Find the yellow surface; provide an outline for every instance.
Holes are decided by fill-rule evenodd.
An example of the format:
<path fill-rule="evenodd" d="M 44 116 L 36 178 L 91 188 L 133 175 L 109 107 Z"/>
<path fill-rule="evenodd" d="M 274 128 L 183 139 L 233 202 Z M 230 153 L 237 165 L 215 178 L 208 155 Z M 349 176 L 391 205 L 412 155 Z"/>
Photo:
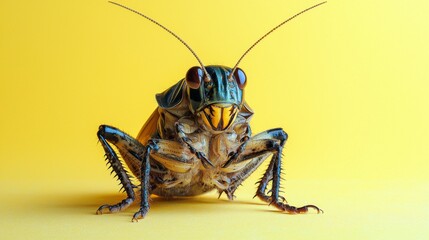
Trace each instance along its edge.
<path fill-rule="evenodd" d="M 244 59 L 241 66 L 248 76 L 246 98 L 255 113 L 252 123 L 254 134 L 269 128 L 283 127 L 290 135 L 285 153 L 285 195 L 290 203 L 298 205 L 312 203 L 324 208 L 325 214 L 292 215 L 282 214 L 252 198 L 255 188 L 253 184 L 266 167 L 262 167 L 236 192 L 237 201 L 229 202 L 213 193 L 195 198 L 171 201 L 154 198 L 148 218 L 136 224 L 130 223 L 131 215 L 138 209 L 135 205 L 120 214 L 96 216 L 95 211 L 100 204 L 117 202 L 123 198 L 104 164 L 102 149 L 94 135 L 100 123 L 114 125 L 135 136 L 156 105 L 153 94 L 162 91 L 183 77 L 188 68 L 198 64 L 192 55 L 175 39 L 151 23 L 134 14 L 102 1 L 17 1 L 0 1 L 0 123 L 0 239 L 289 239 L 429 239 L 429 210 L 428 203 L 429 117 L 429 46 L 428 1 L 330 1 L 325 5 L 301 16 L 267 38 Z M 313 1 L 146 1 L 128 0 L 120 2 L 143 12 L 164 24 L 186 40 L 199 55 L 205 64 L 233 65 L 244 51 L 260 36 L 284 19 L 317 2 Z"/>

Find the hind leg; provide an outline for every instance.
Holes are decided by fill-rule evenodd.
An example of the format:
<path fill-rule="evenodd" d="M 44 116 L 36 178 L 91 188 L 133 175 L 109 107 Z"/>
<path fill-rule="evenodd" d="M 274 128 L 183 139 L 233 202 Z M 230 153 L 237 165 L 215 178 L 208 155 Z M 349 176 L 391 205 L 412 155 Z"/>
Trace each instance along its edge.
<path fill-rule="evenodd" d="M 140 168 L 139 166 L 141 161 L 139 157 L 143 152 L 145 150 L 143 145 L 136 140 L 125 133 L 113 127 L 101 125 L 97 134 L 101 144 L 104 149 L 106 158 L 111 169 L 112 167 L 112 173 L 115 173 L 122 186 L 121 188 L 127 193 L 127 197 L 120 202 L 115 204 L 105 204 L 99 207 L 96 212 L 97 214 L 117 212 L 127 208 L 134 201 L 135 197 L 134 189 L 136 186 L 132 184 L 130 179 L 131 177 L 123 167 L 122 163 L 110 144 L 116 146 L 132 171 Z"/>
<path fill-rule="evenodd" d="M 243 162 L 249 161 L 243 168 L 232 176 L 230 185 L 226 191 L 228 197 L 232 198 L 234 192 L 238 187 L 252 172 L 256 170 L 269 154 L 272 154 L 272 158 L 266 171 L 260 181 L 256 195 L 262 200 L 270 204 L 283 211 L 290 213 L 304 213 L 311 209 L 315 209 L 318 213 L 323 211 L 316 206 L 312 205 L 308 205 L 301 207 L 295 207 L 285 203 L 285 198 L 279 195 L 280 183 L 281 177 L 282 151 L 288 136 L 282 129 L 278 128 L 265 131 L 249 139 L 246 143 L 245 148 L 241 154 L 227 164 L 226 169 L 239 165 Z M 267 192 L 267 187 L 270 181 L 272 184 L 271 189 Z"/>

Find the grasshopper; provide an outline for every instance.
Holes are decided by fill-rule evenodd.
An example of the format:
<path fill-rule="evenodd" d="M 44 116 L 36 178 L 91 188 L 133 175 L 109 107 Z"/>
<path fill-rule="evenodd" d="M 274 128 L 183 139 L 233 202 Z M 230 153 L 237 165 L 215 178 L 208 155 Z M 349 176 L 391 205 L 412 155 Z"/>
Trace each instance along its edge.
<path fill-rule="evenodd" d="M 97 133 L 98 138 L 104 150 L 108 164 L 119 180 L 127 196 L 123 201 L 112 205 L 107 204 L 100 206 L 96 212 L 97 214 L 117 212 L 123 210 L 132 204 L 136 197 L 135 189 L 139 189 L 141 200 L 139 209 L 133 216 L 132 221 L 146 217 L 150 207 L 149 200 L 151 194 L 167 198 L 198 195 L 216 189 L 220 196 L 223 192 L 231 200 L 235 198 L 234 193 L 243 181 L 247 178 L 271 155 L 271 160 L 260 181 L 255 196 L 284 212 L 291 213 L 306 213 L 310 208 L 320 213 L 321 209 L 314 205 L 308 205 L 297 207 L 288 204 L 283 196 L 279 195 L 282 161 L 282 152 L 288 137 L 287 133 L 280 128 L 270 129 L 253 136 L 249 123 L 254 113 L 244 98 L 244 91 L 247 80 L 245 73 L 238 66 L 245 55 L 265 37 L 286 23 L 299 15 L 325 3 L 319 3 L 300 12 L 282 22 L 260 38 L 242 55 L 233 68 L 217 65 L 205 66 L 189 45 L 174 33 L 153 19 L 137 11 L 115 2 L 109 2 L 143 17 L 167 31 L 185 45 L 201 65 L 189 68 L 184 78 L 163 92 L 156 95 L 158 106 L 154 111 L 135 138 L 112 126 L 101 125 Z M 132 175 L 123 167 L 123 162 L 140 181 L 141 187 L 134 186 L 130 179 Z M 123 161 L 119 158 L 117 152 L 122 156 Z"/>

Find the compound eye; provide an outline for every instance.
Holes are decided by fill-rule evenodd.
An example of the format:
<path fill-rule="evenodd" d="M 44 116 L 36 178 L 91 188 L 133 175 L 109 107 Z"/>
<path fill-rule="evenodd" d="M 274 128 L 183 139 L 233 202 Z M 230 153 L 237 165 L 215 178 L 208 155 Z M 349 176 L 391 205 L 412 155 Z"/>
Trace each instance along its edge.
<path fill-rule="evenodd" d="M 196 66 L 189 69 L 186 74 L 186 79 L 185 77 L 188 86 L 193 89 L 197 89 L 200 87 L 202 79 L 204 74 L 202 69 L 199 67 Z"/>
<path fill-rule="evenodd" d="M 246 76 L 244 72 L 245 71 L 243 71 L 239 68 L 237 68 L 234 73 L 233 76 L 234 74 L 235 81 L 236 81 L 238 86 L 240 89 L 244 89 L 244 86 L 245 88 L 247 82 L 246 80 Z"/>

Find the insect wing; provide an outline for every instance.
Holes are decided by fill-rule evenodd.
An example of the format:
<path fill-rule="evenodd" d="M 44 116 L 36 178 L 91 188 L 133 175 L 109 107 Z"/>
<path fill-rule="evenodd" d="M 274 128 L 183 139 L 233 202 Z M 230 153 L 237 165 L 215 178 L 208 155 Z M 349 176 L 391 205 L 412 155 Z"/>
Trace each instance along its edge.
<path fill-rule="evenodd" d="M 145 123 L 138 134 L 136 139 L 141 143 L 144 145 L 146 145 L 148 141 L 156 131 L 157 129 L 157 125 L 160 115 L 157 107 Z"/>

